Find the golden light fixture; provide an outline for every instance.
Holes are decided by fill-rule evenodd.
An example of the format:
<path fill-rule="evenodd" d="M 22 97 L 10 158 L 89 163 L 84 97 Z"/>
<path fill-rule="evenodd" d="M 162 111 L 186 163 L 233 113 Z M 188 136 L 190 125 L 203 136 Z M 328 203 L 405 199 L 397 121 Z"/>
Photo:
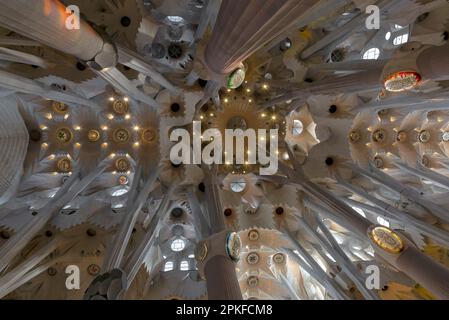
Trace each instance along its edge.
<path fill-rule="evenodd" d="M 259 260 L 260 260 L 260 256 L 256 252 L 252 252 L 247 255 L 246 260 L 249 265 L 254 265 L 258 264 Z"/>
<path fill-rule="evenodd" d="M 68 112 L 68 105 L 65 104 L 61 102 L 55 101 L 52 102 L 52 107 L 53 111 L 54 111 L 60 114 L 64 114 Z"/>
<path fill-rule="evenodd" d="M 66 128 L 59 128 L 56 132 L 56 138 L 58 142 L 62 144 L 66 144 L 70 142 L 73 138 L 73 135 L 70 129 Z"/>
<path fill-rule="evenodd" d="M 142 140 L 147 143 L 151 143 L 155 141 L 156 137 L 156 132 L 152 129 L 147 129 L 143 131 L 142 136 Z"/>
<path fill-rule="evenodd" d="M 119 184 L 122 185 L 126 185 L 128 182 L 129 181 L 127 176 L 121 175 L 118 179 Z"/>
<path fill-rule="evenodd" d="M 375 142 L 380 143 L 384 143 L 386 140 L 387 135 L 385 131 L 386 130 L 381 129 L 377 129 L 379 130 L 374 131 L 372 135 L 372 140 Z"/>
<path fill-rule="evenodd" d="M 72 164 L 71 160 L 67 157 L 63 157 L 58 160 L 56 164 L 56 168 L 58 173 L 67 173 L 71 172 L 72 168 Z"/>
<path fill-rule="evenodd" d="M 127 101 L 121 100 L 116 100 L 112 102 L 112 107 L 115 113 L 119 115 L 126 115 L 129 109 L 129 105 Z"/>
<path fill-rule="evenodd" d="M 259 238 L 259 232 L 256 230 L 250 230 L 248 234 L 248 236 L 249 240 L 253 241 L 257 241 Z"/>
<path fill-rule="evenodd" d="M 389 228 L 382 226 L 375 226 L 370 229 L 368 233 L 371 240 L 380 248 L 389 253 L 393 254 L 397 254 L 401 253 L 404 249 L 404 243 L 400 236 Z"/>
<path fill-rule="evenodd" d="M 349 133 L 349 141 L 352 143 L 356 143 L 360 141 L 361 137 L 361 136 L 359 132 L 355 130 L 354 130 Z"/>
<path fill-rule="evenodd" d="M 118 172 L 128 172 L 131 166 L 129 160 L 125 157 L 119 157 L 115 162 L 115 167 Z"/>
<path fill-rule="evenodd" d="M 130 137 L 130 135 L 129 131 L 123 128 L 118 128 L 120 129 L 116 129 L 113 134 L 113 140 L 118 143 L 125 143 L 129 141 Z"/>
<path fill-rule="evenodd" d="M 258 286 L 259 282 L 259 280 L 257 276 L 250 276 L 249 278 L 248 276 L 247 283 L 250 288 L 256 288 Z"/>
<path fill-rule="evenodd" d="M 88 131 L 87 137 L 90 142 L 97 142 L 100 138 L 100 132 L 98 130 L 92 129 Z"/>
<path fill-rule="evenodd" d="M 281 264 L 285 263 L 285 255 L 282 253 L 276 253 L 273 257 L 273 261 L 277 264 Z"/>

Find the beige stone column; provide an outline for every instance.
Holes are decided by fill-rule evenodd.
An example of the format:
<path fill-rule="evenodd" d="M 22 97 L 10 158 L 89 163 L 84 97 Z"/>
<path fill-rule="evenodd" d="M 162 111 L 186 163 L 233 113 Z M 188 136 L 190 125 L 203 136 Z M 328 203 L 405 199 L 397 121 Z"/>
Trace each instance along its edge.
<path fill-rule="evenodd" d="M 242 295 L 238 280 L 237 280 L 235 268 L 235 264 L 227 258 L 221 255 L 217 255 L 209 260 L 205 267 L 204 271 L 207 282 L 208 300 L 242 300 Z"/>
<path fill-rule="evenodd" d="M 261 47 L 278 36 L 287 29 L 295 24 L 307 11 L 319 2 L 315 0 L 243 0 L 239 1 L 231 0 L 223 0 L 213 32 L 205 51 L 205 60 L 209 69 L 218 74 L 226 74 L 231 72 L 237 68 L 240 63 Z"/>
<path fill-rule="evenodd" d="M 199 242 L 197 246 L 196 258 L 198 262 L 198 268 L 200 273 L 206 280 L 208 295 L 209 300 L 242 300 L 242 295 L 236 272 L 236 261 L 239 258 L 231 255 L 239 254 L 240 249 L 232 253 L 227 251 L 232 245 L 229 240 L 232 232 L 226 229 L 223 213 L 220 202 L 218 190 L 217 171 L 216 166 L 211 169 L 204 167 L 205 179 L 204 178 L 205 190 L 205 205 L 209 218 L 211 230 L 209 236 L 205 239 Z M 241 245 L 239 239 L 237 247 Z M 234 239 L 239 238 L 237 235 Z"/>
<path fill-rule="evenodd" d="M 99 69 L 115 66 L 117 60 L 117 56 L 115 48 L 107 42 L 88 24 L 81 20 L 79 30 L 67 28 L 66 22 L 70 15 L 63 4 L 57 0 L 16 0 L 12 1 L 8 0 L 0 0 L 0 26 L 4 27 L 17 33 L 63 52 L 73 55 L 83 61 L 95 61 Z"/>

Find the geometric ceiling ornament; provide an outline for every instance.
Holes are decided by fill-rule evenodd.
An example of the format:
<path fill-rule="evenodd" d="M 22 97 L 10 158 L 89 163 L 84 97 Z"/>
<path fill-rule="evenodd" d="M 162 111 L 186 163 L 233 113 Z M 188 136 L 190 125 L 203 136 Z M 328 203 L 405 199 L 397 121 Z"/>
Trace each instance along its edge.
<path fill-rule="evenodd" d="M 259 232 L 256 230 L 250 230 L 248 233 L 248 239 L 252 241 L 257 241 L 259 238 Z"/>
<path fill-rule="evenodd" d="M 359 132 L 359 131 L 354 130 L 350 132 L 349 137 L 349 141 L 352 143 L 356 143 L 361 140 L 361 136 Z"/>
<path fill-rule="evenodd" d="M 89 142 L 97 142 L 100 138 L 100 132 L 98 130 L 92 129 L 88 131 L 87 137 Z"/>
<path fill-rule="evenodd" d="M 286 256 L 282 253 L 276 253 L 273 257 L 273 262 L 275 262 L 277 264 L 284 264 L 286 260 L 285 257 Z"/>
<path fill-rule="evenodd" d="M 94 264 L 92 264 L 88 266 L 87 271 L 89 275 L 94 276 L 98 275 L 100 273 L 101 269 L 98 265 Z"/>
<path fill-rule="evenodd" d="M 125 100 L 114 100 L 112 103 L 112 107 L 114 112 L 118 115 L 124 115 L 128 112 L 129 108 L 128 100 L 127 102 L 125 97 Z"/>
<path fill-rule="evenodd" d="M 386 131 L 382 129 L 378 129 L 372 133 L 372 140 L 377 143 L 382 144 L 385 142 L 386 142 L 387 136 L 387 135 Z"/>
<path fill-rule="evenodd" d="M 59 159 L 58 158 L 56 165 L 56 171 L 59 173 L 68 173 L 72 171 L 72 164 L 71 160 L 67 157 L 63 157 Z"/>
<path fill-rule="evenodd" d="M 154 129 L 148 128 L 150 129 L 145 129 L 142 134 L 142 140 L 146 143 L 151 143 L 155 141 L 156 137 L 156 133 Z"/>
<path fill-rule="evenodd" d="M 66 128 L 61 128 L 56 130 L 56 138 L 59 143 L 64 144 L 71 142 L 73 135 L 70 129 Z"/>
<path fill-rule="evenodd" d="M 131 166 L 129 160 L 125 157 L 119 157 L 115 162 L 115 167 L 118 172 L 127 172 L 130 170 Z"/>
<path fill-rule="evenodd" d="M 61 102 L 53 101 L 52 104 L 52 109 L 56 112 L 60 114 L 64 114 L 68 112 L 69 108 L 66 104 Z"/>
<path fill-rule="evenodd" d="M 259 282 L 259 280 L 257 276 L 250 276 L 249 278 L 248 276 L 247 283 L 250 288 L 256 288 L 258 286 Z"/>
<path fill-rule="evenodd" d="M 260 258 L 259 256 L 256 252 L 252 252 L 247 255 L 247 259 L 246 259 L 248 264 L 251 265 L 255 265 L 259 262 Z"/>
<path fill-rule="evenodd" d="M 130 134 L 128 130 L 123 128 L 118 128 L 120 129 L 116 129 L 113 133 L 113 140 L 118 143 L 123 143 L 121 144 L 128 142 L 130 138 Z"/>

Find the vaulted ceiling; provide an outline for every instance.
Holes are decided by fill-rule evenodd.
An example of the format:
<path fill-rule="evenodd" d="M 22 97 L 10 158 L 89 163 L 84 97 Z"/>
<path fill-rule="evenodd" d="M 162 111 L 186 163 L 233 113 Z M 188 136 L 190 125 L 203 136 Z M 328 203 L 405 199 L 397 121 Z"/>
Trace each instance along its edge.
<path fill-rule="evenodd" d="M 449 4 L 442 0 L 265 0 L 66 0 L 0 0 L 0 297 L 6 299 L 278 299 L 298 300 L 449 299 L 449 91 Z M 181 149 L 192 155 L 219 142 L 229 129 L 258 132 L 257 147 L 249 142 L 241 150 L 246 157 L 240 164 L 228 156 L 229 148 L 209 150 L 209 158 L 226 160 L 211 165 L 203 160 L 178 163 L 173 155 L 178 145 L 171 137 L 185 132 L 191 138 Z M 270 156 L 261 164 L 261 154 Z M 275 171 L 266 174 L 272 164 Z"/>

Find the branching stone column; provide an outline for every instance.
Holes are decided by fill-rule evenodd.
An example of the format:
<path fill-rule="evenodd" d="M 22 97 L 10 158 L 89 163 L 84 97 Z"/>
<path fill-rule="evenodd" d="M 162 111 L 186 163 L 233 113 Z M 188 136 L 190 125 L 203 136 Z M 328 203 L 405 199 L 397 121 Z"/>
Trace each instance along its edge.
<path fill-rule="evenodd" d="M 417 163 L 416 167 L 411 167 L 401 161 L 394 160 L 396 166 L 406 172 L 421 178 L 423 178 L 433 182 L 443 188 L 449 189 L 449 178 L 446 176 L 432 170 L 426 167 L 419 163 Z"/>
<path fill-rule="evenodd" d="M 374 180 L 380 183 L 392 191 L 404 196 L 410 199 L 428 209 L 431 213 L 446 222 L 449 216 L 447 210 L 437 205 L 430 200 L 426 199 L 425 196 L 416 190 L 402 183 L 386 173 L 370 164 L 368 170 L 363 169 L 353 164 L 349 165 L 353 171 L 361 175 Z"/>
<path fill-rule="evenodd" d="M 79 180 L 79 173 L 77 170 L 49 201 L 41 208 L 35 211 L 35 216 L 13 235 L 10 240 L 0 247 L 0 270 L 4 270 L 11 262 L 14 258 L 26 245 L 45 225 L 55 214 L 87 188 L 91 182 L 95 180 L 98 176 L 102 174 L 106 168 L 106 163 L 100 163 L 98 167 L 86 176 Z"/>
<path fill-rule="evenodd" d="M 213 32 L 205 51 L 205 60 L 209 69 L 218 74 L 228 74 L 234 70 L 249 56 L 268 42 L 278 36 L 284 31 L 290 27 L 310 9 L 319 2 L 315 0 L 249 0 L 243 1 L 223 0 Z"/>
<path fill-rule="evenodd" d="M 291 150 L 288 150 L 293 167 L 293 169 L 284 162 L 279 160 L 279 167 L 281 172 L 282 172 L 290 178 L 291 184 L 295 185 L 302 189 L 307 196 L 305 204 L 313 210 L 319 212 L 325 215 L 330 215 L 336 218 L 335 221 L 345 226 L 349 226 L 356 235 L 360 237 L 365 237 L 366 231 L 371 224 L 370 221 L 360 215 L 352 208 L 340 199 L 336 197 L 333 193 L 306 178 L 301 165 L 291 152 Z"/>
<path fill-rule="evenodd" d="M 115 66 L 117 62 L 117 55 L 116 50 L 113 45 L 107 42 L 89 25 L 85 21 L 80 21 L 80 28 L 71 30 L 66 27 L 66 22 L 69 16 L 64 5 L 57 0 L 17 0 L 13 1 L 5 0 L 0 0 L 0 26 L 4 27 L 15 32 L 66 53 L 75 56 L 81 60 L 86 61 L 92 67 L 99 70 L 106 68 Z"/>
<path fill-rule="evenodd" d="M 206 278 L 208 295 L 210 300 L 242 300 L 242 295 L 239 283 L 236 275 L 235 264 L 238 258 L 241 244 L 238 235 L 226 229 L 219 198 L 216 179 L 216 168 L 211 171 L 205 168 L 205 183 L 206 191 L 207 211 L 209 215 L 211 230 L 209 237 L 203 240 L 198 243 L 195 256 L 198 262 L 199 273 Z"/>
<path fill-rule="evenodd" d="M 122 266 L 126 250 L 130 240 L 132 232 L 142 208 L 150 193 L 153 188 L 157 178 L 159 175 L 159 167 L 153 168 L 148 176 L 144 185 L 136 196 L 137 189 L 141 179 L 141 168 L 140 164 L 134 178 L 131 192 L 129 192 L 129 197 L 127 203 L 128 212 L 122 221 L 119 229 L 111 242 L 109 249 L 103 263 L 103 270 L 113 270 Z"/>

